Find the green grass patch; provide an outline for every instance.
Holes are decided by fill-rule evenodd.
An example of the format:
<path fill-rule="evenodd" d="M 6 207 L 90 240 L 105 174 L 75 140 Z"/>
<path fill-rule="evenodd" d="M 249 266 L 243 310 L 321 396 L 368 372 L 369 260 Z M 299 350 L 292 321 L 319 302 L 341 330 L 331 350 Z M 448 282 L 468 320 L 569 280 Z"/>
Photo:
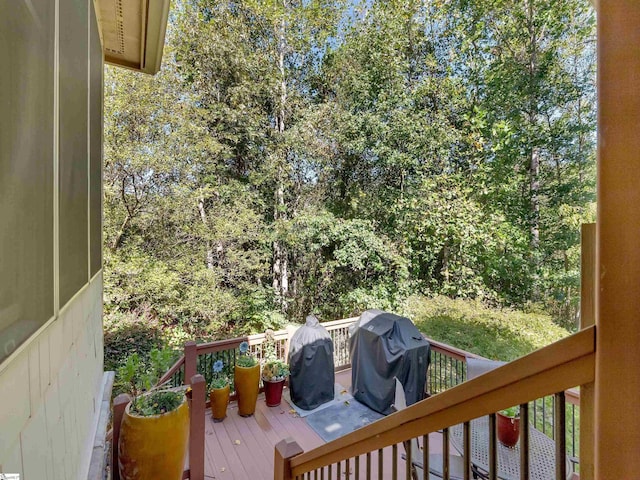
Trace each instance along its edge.
<path fill-rule="evenodd" d="M 407 314 L 425 335 L 440 342 L 495 360 L 510 361 L 520 357 L 569 335 L 569 331 L 555 324 L 549 315 L 538 313 L 528 313 L 506 308 L 497 309 L 488 307 L 476 300 L 455 299 L 439 296 L 431 299 L 423 297 L 413 297 L 408 300 Z"/>

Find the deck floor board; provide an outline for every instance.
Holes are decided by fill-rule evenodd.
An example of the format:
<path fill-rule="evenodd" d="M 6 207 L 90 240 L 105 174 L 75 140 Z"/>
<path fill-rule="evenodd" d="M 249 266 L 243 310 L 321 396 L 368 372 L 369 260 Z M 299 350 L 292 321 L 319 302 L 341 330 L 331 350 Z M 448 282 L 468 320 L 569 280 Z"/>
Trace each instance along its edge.
<path fill-rule="evenodd" d="M 207 479 L 226 480 L 269 480 L 273 478 L 274 447 L 281 439 L 291 436 L 306 452 L 325 443 L 309 426 L 303 418 L 298 417 L 284 399 L 279 407 L 266 407 L 263 394 L 259 396 L 255 415 L 246 418 L 238 416 L 236 403 L 230 404 L 224 422 L 214 423 L 209 410 L 205 415 L 205 474 Z M 388 447 L 383 450 L 383 473 L 379 476 L 377 452 L 371 454 L 371 479 L 390 479 L 392 470 L 392 448 Z M 442 453 L 442 436 L 433 433 L 430 439 L 430 453 Z M 336 381 L 347 388 L 351 385 L 351 370 L 336 373 Z M 398 479 L 405 479 L 405 462 L 400 457 L 404 452 L 403 446 L 398 446 Z M 351 458 L 349 467 L 350 475 L 346 475 L 344 461 L 341 466 L 341 478 L 355 479 L 355 461 Z M 366 455 L 360 456 L 360 478 L 366 478 Z M 337 469 L 334 464 L 332 478 L 337 479 Z M 325 479 L 329 474 L 325 469 Z"/>

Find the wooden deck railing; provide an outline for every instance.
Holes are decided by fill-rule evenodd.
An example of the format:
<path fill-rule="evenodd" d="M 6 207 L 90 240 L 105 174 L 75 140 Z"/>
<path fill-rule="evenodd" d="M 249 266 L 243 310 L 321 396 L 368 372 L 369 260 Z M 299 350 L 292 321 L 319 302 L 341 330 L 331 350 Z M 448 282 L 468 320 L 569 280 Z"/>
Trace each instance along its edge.
<path fill-rule="evenodd" d="M 198 344 L 192 341 L 185 344 L 184 353 L 158 382 L 178 386 L 184 384 L 184 378 L 191 378 L 198 373 L 203 377 L 205 385 L 210 382 L 213 371 L 213 363 L 219 359 L 223 360 L 228 375 L 232 378 L 239 345 L 244 341 L 249 343 L 251 352 L 259 359 L 264 358 L 267 335 L 263 333 L 242 337 Z M 482 357 L 434 340 L 427 337 L 431 345 L 431 359 L 427 382 L 429 394 L 433 395 L 444 392 L 466 381 L 466 359 L 470 357 L 478 358 Z M 358 318 L 353 317 L 334 321 L 322 323 L 331 335 L 334 347 L 334 364 L 337 371 L 350 367 L 349 340 L 349 328 Z M 553 438 L 555 434 L 555 395 L 532 400 L 528 406 L 529 419 L 534 427 Z M 567 453 L 575 465 L 578 461 L 579 431 L 579 394 L 574 390 L 569 390 L 564 393 L 567 400 L 566 413 L 567 422 L 566 435 Z M 287 361 L 289 339 L 295 328 L 272 332 L 276 356 L 282 360 Z M 190 463 L 199 464 L 204 463 L 204 448 L 200 448 L 196 442 L 190 442 Z M 207 404 L 206 394 L 199 409 L 205 410 Z M 235 399 L 235 391 L 230 398 Z"/>
<path fill-rule="evenodd" d="M 232 377 L 239 346 L 245 340 L 249 345 L 251 351 L 259 361 L 265 357 L 265 349 L 267 337 L 265 333 L 204 343 L 189 342 L 185 344 L 184 353 L 166 373 L 160 379 L 159 384 L 168 383 L 174 386 L 184 385 L 184 377 L 188 378 L 197 372 L 203 375 L 208 385 L 213 373 L 213 363 L 220 358 L 228 369 L 227 374 Z M 334 347 L 334 365 L 337 371 L 350 367 L 349 350 L 349 326 L 356 321 L 357 317 L 343 319 L 322 323 L 331 336 Z M 280 360 L 287 361 L 288 349 L 288 342 L 295 328 L 273 331 L 276 355 Z"/>
<path fill-rule="evenodd" d="M 466 358 L 470 357 L 483 359 L 485 358 L 428 338 L 431 345 L 431 362 L 428 374 L 428 390 L 431 395 L 443 392 L 465 381 L 467 377 L 466 366 Z M 565 413 L 566 451 L 571 460 L 573 469 L 579 462 L 580 428 L 580 390 L 571 388 L 565 391 Z M 550 395 L 543 398 L 534 399 L 528 403 L 529 420 L 532 426 L 555 440 L 556 406 L 556 395 Z"/>
<path fill-rule="evenodd" d="M 232 379 L 240 344 L 245 341 L 249 344 L 250 350 L 259 361 L 266 357 L 267 333 L 262 333 L 243 337 L 197 344 L 194 340 L 185 343 L 184 353 L 161 378 L 158 383 L 174 386 L 186 385 L 185 379 L 192 379 L 191 406 L 191 415 L 192 421 L 189 445 L 189 469 L 185 470 L 183 477 L 193 480 L 203 480 L 205 455 L 203 417 L 208 403 L 206 387 L 212 379 L 214 362 L 222 359 L 227 376 Z M 322 323 L 331 336 L 334 347 L 334 366 L 338 371 L 349 367 L 349 327 L 358 318 L 347 318 L 339 320 Z M 294 329 L 289 329 L 272 332 L 274 352 L 279 359 L 287 361 L 289 341 Z M 114 403 L 114 421 L 120 422 L 119 408 L 124 409 L 128 400 L 121 398 L 118 408 Z M 118 430 L 114 429 L 114 445 L 117 445 Z M 235 392 L 232 392 L 231 399 L 235 400 Z M 117 453 L 113 464 L 117 465 Z M 198 379 L 197 383 L 193 383 L 193 379 Z M 194 421 L 200 422 L 194 426 Z"/>
<path fill-rule="evenodd" d="M 398 445 L 440 430 L 444 432 L 443 438 L 448 439 L 448 427 L 464 423 L 465 437 L 469 436 L 469 421 L 489 414 L 492 426 L 495 421 L 495 412 L 513 405 L 526 405 L 535 399 L 553 395 L 562 403 L 565 390 L 594 381 L 595 327 L 591 327 L 472 380 L 467 381 L 311 451 L 303 453 L 291 440 L 284 441 L 276 446 L 274 480 L 314 478 L 331 478 L 334 472 L 350 472 L 350 464 L 370 478 L 371 455 L 377 452 L 379 465 L 383 460 L 382 450 L 391 446 L 394 453 L 393 462 L 397 462 Z M 556 426 L 556 450 L 555 479 L 565 479 L 567 475 L 565 456 L 563 413 L 559 408 Z M 494 433 L 489 439 L 489 478 L 497 478 L 496 437 Z M 523 479 L 528 479 L 528 448 L 522 448 L 520 471 Z M 464 449 L 465 479 L 472 475 L 469 448 Z M 529 423 L 524 420 L 520 435 L 524 447 L 528 444 Z M 408 480 L 413 462 L 408 451 L 405 459 Z M 428 440 L 423 447 L 423 461 L 428 462 Z M 448 455 L 444 455 L 445 479 L 448 475 Z M 360 469 L 360 455 L 367 455 L 365 465 Z M 424 479 L 428 478 L 428 468 L 423 471 Z"/>

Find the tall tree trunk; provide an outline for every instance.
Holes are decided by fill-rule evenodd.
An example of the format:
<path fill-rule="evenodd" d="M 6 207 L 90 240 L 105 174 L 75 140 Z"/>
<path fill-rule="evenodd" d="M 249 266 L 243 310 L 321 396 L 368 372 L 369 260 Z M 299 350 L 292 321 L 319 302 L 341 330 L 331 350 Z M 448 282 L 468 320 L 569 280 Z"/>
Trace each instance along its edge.
<path fill-rule="evenodd" d="M 539 164 L 540 166 L 539 152 L 537 148 L 532 148 L 530 156 L 529 174 L 530 178 L 530 206 L 531 210 L 530 229 L 530 246 L 534 253 L 538 250 L 540 241 L 539 238 L 539 224 L 540 212 L 539 191 L 540 187 L 539 176 Z"/>
<path fill-rule="evenodd" d="M 539 231 L 540 205 L 539 198 L 540 182 L 539 178 L 540 162 L 540 157 L 539 150 L 535 145 L 535 138 L 528 141 L 534 141 L 534 145 L 530 151 L 529 160 L 529 165 L 530 225 L 530 246 L 534 260 L 537 264 L 537 251 L 539 247 Z M 529 98 L 529 110 L 528 114 L 529 118 L 530 128 L 534 128 L 538 120 L 537 83 L 536 77 L 538 68 L 537 61 L 537 34 L 534 19 L 534 0 L 526 0 L 527 18 L 527 25 L 529 37 L 528 54 Z"/>
<path fill-rule="evenodd" d="M 288 252 L 285 244 L 276 238 L 273 247 L 274 254 L 273 267 L 273 287 L 276 295 L 276 299 L 280 305 L 282 312 L 286 311 L 286 301 L 289 291 Z M 283 0 L 283 14 L 279 29 L 278 54 L 278 66 L 280 77 L 280 95 L 278 112 L 276 118 L 277 130 L 282 139 L 285 129 L 285 116 L 287 100 L 287 88 L 285 70 L 286 28 L 285 14 L 287 7 L 287 1 Z M 279 220 L 285 220 L 287 216 L 285 200 L 285 182 L 286 148 L 281 148 L 281 157 L 277 172 L 274 212 L 274 219 L 277 225 Z"/>
<path fill-rule="evenodd" d="M 206 246 L 206 261 L 207 267 L 210 271 L 214 269 L 214 256 L 211 239 L 207 237 Z M 206 211 L 204 198 L 200 197 L 198 201 L 198 209 L 200 214 L 201 220 L 208 231 L 208 223 Z M 209 233 L 207 230 L 207 234 Z"/>
<path fill-rule="evenodd" d="M 111 250 L 116 251 L 120 247 L 126 230 L 132 218 L 131 214 L 127 213 L 127 214 L 118 232 L 111 245 Z"/>
<path fill-rule="evenodd" d="M 529 245 L 530 251 L 529 256 L 533 277 L 536 278 L 540 265 L 539 249 L 540 245 L 540 201 L 539 197 L 540 183 L 540 152 L 537 144 L 538 140 L 536 136 L 528 138 L 530 146 L 528 162 L 529 186 Z M 538 59 L 537 30 L 535 19 L 534 0 L 525 0 L 528 40 L 527 50 L 528 90 L 528 115 L 529 131 L 536 132 L 539 120 L 538 97 Z M 531 300 L 537 301 L 541 296 L 538 282 L 534 282 L 531 294 Z"/>
<path fill-rule="evenodd" d="M 119 230 L 110 247 L 112 251 L 116 251 L 121 245 L 126 231 L 131 221 L 136 214 L 140 205 L 140 198 L 138 192 L 138 190 L 135 185 L 135 176 L 126 175 L 122 177 L 120 184 L 120 195 L 122 203 L 127 213 L 123 222 Z M 128 203 L 126 194 L 127 178 L 130 178 L 133 189 L 135 200 L 132 206 Z"/>

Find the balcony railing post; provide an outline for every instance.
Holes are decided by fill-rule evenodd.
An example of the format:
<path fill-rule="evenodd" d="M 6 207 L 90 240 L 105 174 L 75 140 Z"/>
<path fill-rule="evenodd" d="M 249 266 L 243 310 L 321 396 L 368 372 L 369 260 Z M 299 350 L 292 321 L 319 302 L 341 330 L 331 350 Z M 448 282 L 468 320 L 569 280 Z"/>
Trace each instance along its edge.
<path fill-rule="evenodd" d="M 118 444 L 121 425 L 122 420 L 126 406 L 130 403 L 131 398 L 128 394 L 124 393 L 119 395 L 114 399 L 113 406 L 113 427 L 111 453 L 111 458 L 112 480 L 120 480 L 119 469 L 119 465 Z"/>
<path fill-rule="evenodd" d="M 291 437 L 287 437 L 279 442 L 275 447 L 274 466 L 274 480 L 292 480 L 290 463 L 290 459 L 304 452 L 303 450 Z"/>
<path fill-rule="evenodd" d="M 596 223 L 582 224 L 581 235 L 581 288 L 580 325 L 581 329 L 595 325 L 596 267 Z M 580 444 L 580 450 L 578 454 L 580 461 L 580 475 L 583 480 L 594 480 L 595 435 L 594 414 L 595 397 L 594 382 L 581 385 L 580 392 Z M 573 433 L 575 437 L 575 428 Z"/>
<path fill-rule="evenodd" d="M 204 480 L 205 433 L 205 423 L 206 383 L 204 378 L 201 374 L 197 374 L 190 378 L 191 386 L 192 390 L 191 395 L 190 422 L 189 441 L 189 476 L 190 480 Z"/>
<path fill-rule="evenodd" d="M 190 381 L 192 377 L 196 375 L 197 371 L 197 345 L 195 341 L 187 341 L 184 346 L 185 368 L 185 373 L 184 377 L 186 382 Z"/>
<path fill-rule="evenodd" d="M 555 394 L 554 429 L 554 435 L 556 450 L 556 480 L 563 480 L 567 478 L 566 464 L 565 460 L 566 456 L 566 407 L 564 390 Z"/>

